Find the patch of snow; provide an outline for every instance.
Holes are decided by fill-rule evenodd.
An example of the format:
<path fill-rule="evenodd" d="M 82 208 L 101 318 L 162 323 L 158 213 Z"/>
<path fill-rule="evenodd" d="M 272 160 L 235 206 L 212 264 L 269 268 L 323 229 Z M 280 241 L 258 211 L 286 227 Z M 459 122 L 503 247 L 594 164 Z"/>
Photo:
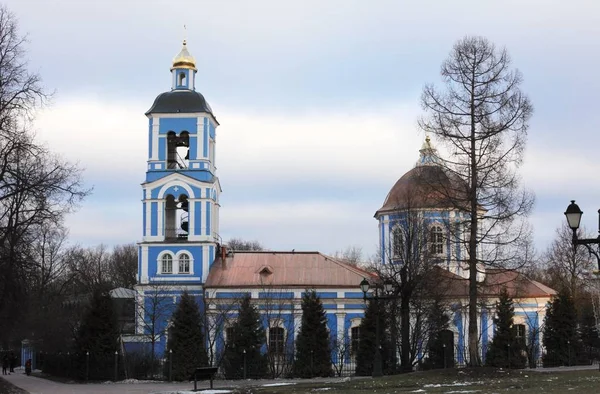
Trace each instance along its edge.
<path fill-rule="evenodd" d="M 427 388 L 431 388 L 448 387 L 463 386 L 467 386 L 475 384 L 481 384 L 484 382 L 478 381 L 476 382 L 454 382 L 450 384 L 427 384 L 422 387 Z"/>
<path fill-rule="evenodd" d="M 206 389 L 208 390 L 203 390 L 195 391 L 197 392 L 187 390 L 183 391 L 177 391 L 157 392 L 151 394 L 195 394 L 199 393 L 210 394 L 223 394 L 232 393 L 232 391 L 228 390 Z"/>
<path fill-rule="evenodd" d="M 423 389 L 418 389 L 411 392 L 415 393 L 424 392 L 426 391 Z"/>
<path fill-rule="evenodd" d="M 314 391 L 324 391 L 331 390 L 331 388 L 327 387 L 323 388 L 318 388 L 311 390 Z"/>
<path fill-rule="evenodd" d="M 280 382 L 282 383 L 275 383 L 265 384 L 261 386 L 263 387 L 272 387 L 281 386 L 294 385 L 297 383 L 284 382 Z"/>
<path fill-rule="evenodd" d="M 446 392 L 446 394 L 455 393 L 473 393 L 480 392 L 480 390 L 466 390 L 462 391 L 450 391 Z"/>

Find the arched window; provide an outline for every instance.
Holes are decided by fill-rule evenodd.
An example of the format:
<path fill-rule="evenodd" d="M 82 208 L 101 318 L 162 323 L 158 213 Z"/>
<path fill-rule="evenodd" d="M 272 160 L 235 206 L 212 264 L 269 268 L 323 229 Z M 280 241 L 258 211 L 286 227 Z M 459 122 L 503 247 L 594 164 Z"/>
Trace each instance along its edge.
<path fill-rule="evenodd" d="M 435 255 L 443 254 L 443 232 L 441 226 L 433 226 L 430 230 L 429 242 L 430 248 L 430 254 Z"/>
<path fill-rule="evenodd" d="M 190 273 L 190 258 L 188 254 L 182 253 L 179 257 L 179 271 L 177 271 L 181 274 L 186 274 Z"/>
<path fill-rule="evenodd" d="M 280 327 L 270 327 L 269 330 L 269 349 L 268 349 L 271 354 L 284 354 L 284 332 L 285 334 L 284 328 Z"/>
<path fill-rule="evenodd" d="M 172 274 L 173 272 L 173 259 L 171 255 L 167 254 L 166 254 L 162 257 L 161 262 L 161 273 L 164 274 Z"/>
<path fill-rule="evenodd" d="M 395 258 L 402 257 L 403 245 L 403 236 L 401 228 L 397 227 L 393 229 L 393 246 L 392 244 L 393 252 L 393 257 Z"/>
<path fill-rule="evenodd" d="M 181 86 L 185 86 L 186 84 L 186 76 L 184 72 L 180 72 L 178 76 L 178 85 Z"/>

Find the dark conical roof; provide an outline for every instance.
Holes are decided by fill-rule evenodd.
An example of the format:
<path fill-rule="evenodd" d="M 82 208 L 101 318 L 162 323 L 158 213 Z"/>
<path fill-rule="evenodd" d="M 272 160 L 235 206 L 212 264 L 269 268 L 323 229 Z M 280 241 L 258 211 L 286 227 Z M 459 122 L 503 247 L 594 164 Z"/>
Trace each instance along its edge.
<path fill-rule="evenodd" d="M 202 94 L 193 90 L 180 90 L 178 89 L 160 94 L 155 100 L 151 108 L 146 112 L 146 116 L 153 113 L 195 113 L 202 112 L 211 114 L 214 117 L 212 109 Z"/>

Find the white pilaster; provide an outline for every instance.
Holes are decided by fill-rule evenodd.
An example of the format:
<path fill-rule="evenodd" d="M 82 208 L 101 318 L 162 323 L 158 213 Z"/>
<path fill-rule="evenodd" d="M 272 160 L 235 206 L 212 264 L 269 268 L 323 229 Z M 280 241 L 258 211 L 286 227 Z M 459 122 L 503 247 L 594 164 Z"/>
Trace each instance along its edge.
<path fill-rule="evenodd" d="M 157 237 L 159 237 L 159 239 L 164 239 L 165 234 L 164 227 L 164 204 L 165 204 L 164 200 L 159 200 L 161 201 L 157 201 Z"/>
<path fill-rule="evenodd" d="M 159 136 L 160 122 L 160 118 L 156 117 L 152 117 L 152 141 L 151 160 L 158 160 L 159 144 Z"/>
<path fill-rule="evenodd" d="M 141 266 L 140 281 L 143 285 L 144 284 L 148 283 L 148 263 L 149 265 L 148 258 L 148 246 L 145 245 L 141 247 Z"/>

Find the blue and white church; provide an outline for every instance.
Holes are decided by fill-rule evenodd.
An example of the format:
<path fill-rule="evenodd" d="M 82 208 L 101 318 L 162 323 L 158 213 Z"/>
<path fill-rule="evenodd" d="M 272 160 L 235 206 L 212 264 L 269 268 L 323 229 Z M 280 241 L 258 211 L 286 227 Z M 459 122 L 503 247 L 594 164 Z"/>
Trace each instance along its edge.
<path fill-rule="evenodd" d="M 168 317 L 174 308 L 178 296 L 185 291 L 201 300 L 203 287 L 217 250 L 219 229 L 219 197 L 221 189 L 215 166 L 216 130 L 219 124 L 210 106 L 201 93 L 196 90 L 196 64 L 184 40 L 182 49 L 173 60 L 171 68 L 171 90 L 158 95 L 146 115 L 148 119 L 148 134 L 147 167 L 145 180 L 142 184 L 142 238 L 138 245 L 137 304 L 136 335 L 126 339 L 130 344 L 148 342 L 149 329 L 158 339 L 157 351 L 161 353 L 164 348 Z"/>
<path fill-rule="evenodd" d="M 301 299 L 307 289 L 315 290 L 323 302 L 332 343 L 343 344 L 332 352 L 333 364 L 351 362 L 360 335 L 359 328 L 365 305 L 359 285 L 364 278 L 376 283 L 377 275 L 316 251 L 228 251 L 219 234 L 220 184 L 215 165 L 217 119 L 210 105 L 198 90 L 196 63 L 184 40 L 182 49 L 173 60 L 171 67 L 171 89 L 159 95 L 146 113 L 148 120 L 147 176 L 142 184 L 142 236 L 139 244 L 135 333 L 122 336 L 125 351 L 140 351 L 153 342 L 157 356 L 163 353 L 167 342 L 170 316 L 184 290 L 193 295 L 207 317 L 207 345 L 210 361 L 216 364 L 226 341 L 229 326 L 235 317 L 235 310 L 230 308 L 245 294 L 250 294 L 263 316 L 267 335 L 265 351 L 280 356 L 283 374 L 286 359 L 293 358 L 293 345 L 301 320 Z M 461 219 L 461 214 L 431 193 L 419 193 L 418 181 L 424 174 L 453 182 L 457 180 L 445 177 L 432 143 L 428 137 L 421 148 L 418 163 L 399 179 L 375 214 L 379 227 L 381 264 L 393 263 L 395 246 L 401 239 L 394 231 L 405 209 L 419 209 L 429 220 L 432 249 L 439 258 L 441 267 L 457 280 L 447 296 L 452 315 L 450 333 L 457 363 L 464 362 L 467 323 L 465 306 L 468 295 L 467 275 L 460 263 L 461 246 L 445 234 L 449 222 Z M 516 322 L 524 327 L 522 334 L 537 333 L 532 339 L 539 343 L 539 330 L 546 304 L 555 293 L 552 289 L 513 272 L 498 272 L 481 267 L 480 281 L 494 283 L 511 283 L 520 290 L 515 299 Z M 493 334 L 494 305 L 498 293 L 484 294 L 480 318 L 483 352 Z M 406 196 L 417 191 L 417 196 L 408 200 Z"/>

